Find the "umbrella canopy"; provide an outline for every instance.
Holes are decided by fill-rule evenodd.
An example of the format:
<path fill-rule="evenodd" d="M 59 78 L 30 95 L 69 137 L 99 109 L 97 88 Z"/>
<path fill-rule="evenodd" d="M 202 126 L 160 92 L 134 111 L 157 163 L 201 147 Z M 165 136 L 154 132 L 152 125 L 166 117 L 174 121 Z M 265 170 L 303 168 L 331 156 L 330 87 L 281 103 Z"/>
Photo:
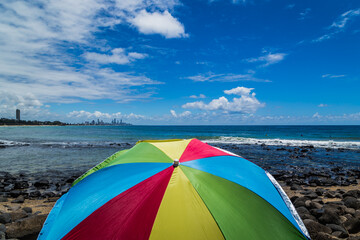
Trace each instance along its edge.
<path fill-rule="evenodd" d="M 58 200 L 45 222 L 38 239 L 151 239 L 214 239 L 277 240 L 310 239 L 308 232 L 290 201 L 280 186 L 270 174 L 244 158 L 224 150 L 213 147 L 196 139 L 187 140 L 140 141 L 131 149 L 118 152 L 88 171 L 76 180 L 70 190 Z"/>

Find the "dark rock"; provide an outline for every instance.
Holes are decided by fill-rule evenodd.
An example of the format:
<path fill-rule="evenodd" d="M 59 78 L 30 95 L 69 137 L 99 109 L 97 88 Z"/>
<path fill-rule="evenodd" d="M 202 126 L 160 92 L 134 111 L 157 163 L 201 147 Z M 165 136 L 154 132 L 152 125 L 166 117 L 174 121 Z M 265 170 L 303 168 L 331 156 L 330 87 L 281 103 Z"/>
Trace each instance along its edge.
<path fill-rule="evenodd" d="M 337 237 L 344 238 L 348 237 L 349 235 L 347 231 L 342 226 L 334 224 L 326 224 L 327 227 L 331 228 L 333 232 L 339 232 L 342 234 L 338 234 Z"/>
<path fill-rule="evenodd" d="M 360 190 L 351 190 L 349 191 L 345 193 L 344 193 L 343 197 L 351 196 L 352 197 L 356 198 L 360 198 Z"/>
<path fill-rule="evenodd" d="M 355 198 L 351 196 L 346 196 L 348 197 L 345 197 L 343 201 L 346 207 L 347 206 L 349 208 L 354 208 L 355 210 L 360 209 L 360 201 Z"/>
<path fill-rule="evenodd" d="M 297 207 L 295 208 L 305 206 L 305 201 L 310 199 L 306 197 L 301 197 L 297 198 L 294 202 L 294 206 Z"/>
<path fill-rule="evenodd" d="M 38 234 L 40 231 L 45 220 L 47 215 L 45 214 L 41 214 L 43 215 L 34 215 L 27 218 L 25 218 L 7 225 L 6 233 L 8 238 L 22 238 L 26 237 L 30 235 Z"/>
<path fill-rule="evenodd" d="M 300 185 L 296 184 L 292 184 L 290 188 L 292 190 L 303 190 L 303 189 Z"/>
<path fill-rule="evenodd" d="M 5 232 L 1 231 L 0 232 L 0 240 L 6 240 L 6 236 Z M 0 145 L 0 147 L 1 147 L 1 146 Z"/>
<path fill-rule="evenodd" d="M 346 240 L 360 240 L 360 236 L 351 236 Z"/>
<path fill-rule="evenodd" d="M 40 188 L 43 189 L 49 187 L 49 181 L 45 179 L 41 179 L 43 180 L 40 180 L 34 183 L 34 185 L 36 188 Z"/>
<path fill-rule="evenodd" d="M 17 181 L 19 182 L 15 182 L 14 188 L 17 189 L 25 189 L 29 187 L 29 185 L 27 181 Z"/>
<path fill-rule="evenodd" d="M 24 200 L 25 202 L 24 196 L 21 195 L 19 196 L 14 200 L 13 199 L 12 203 L 24 203 Z"/>
<path fill-rule="evenodd" d="M 349 234 L 341 232 L 342 231 L 333 231 L 331 235 L 338 238 L 345 238 L 349 236 Z"/>
<path fill-rule="evenodd" d="M 0 202 L 7 202 L 8 200 L 6 197 L 0 196 Z"/>
<path fill-rule="evenodd" d="M 315 192 L 318 196 L 322 196 L 326 191 L 325 189 L 321 188 L 316 188 Z"/>
<path fill-rule="evenodd" d="M 321 217 L 324 213 L 324 209 L 312 209 L 311 208 L 310 213 L 317 218 Z"/>
<path fill-rule="evenodd" d="M 3 213 L 1 214 L 0 215 L 0 223 L 5 224 L 11 222 L 11 215 L 8 213 Z"/>
<path fill-rule="evenodd" d="M 28 207 L 25 207 L 21 209 L 27 213 L 32 213 L 32 208 Z"/>
<path fill-rule="evenodd" d="M 335 210 L 329 208 L 325 208 L 325 210 L 321 217 L 319 218 L 319 222 L 323 223 L 324 224 L 339 224 L 341 223 L 339 215 Z"/>
<path fill-rule="evenodd" d="M 330 233 L 333 231 L 330 228 L 323 225 L 310 219 L 306 219 L 303 221 L 307 229 L 311 236 L 319 232 Z"/>
<path fill-rule="evenodd" d="M 355 218 L 359 218 L 360 220 L 360 210 L 356 210 L 354 216 Z"/>
<path fill-rule="evenodd" d="M 6 230 L 6 228 L 4 224 L 0 224 L 0 230 L 1 232 L 5 232 Z"/>
<path fill-rule="evenodd" d="M 42 196 L 41 195 L 40 191 L 36 190 L 34 191 L 30 191 L 29 193 L 29 197 L 34 198 Z"/>
<path fill-rule="evenodd" d="M 328 198 L 335 198 L 335 192 L 333 191 L 328 191 L 326 192 L 325 192 L 324 196 Z"/>
<path fill-rule="evenodd" d="M 360 219 L 356 218 L 351 218 L 349 219 L 343 224 L 346 229 L 347 229 L 350 234 L 351 232 L 351 234 L 360 232 Z"/>
<path fill-rule="evenodd" d="M 28 215 L 25 211 L 21 210 L 17 210 L 19 211 L 12 212 L 10 213 L 12 221 L 13 222 L 20 219 L 27 217 Z"/>
<path fill-rule="evenodd" d="M 19 190 L 11 190 L 9 193 L 10 196 L 16 198 L 23 193 Z"/>
<path fill-rule="evenodd" d="M 345 213 L 347 213 L 353 215 L 354 215 L 356 211 L 354 210 L 356 209 L 350 208 L 345 208 Z"/>
<path fill-rule="evenodd" d="M 312 240 L 338 240 L 340 239 L 327 233 L 321 232 L 314 234 L 314 237 L 313 235 Z"/>

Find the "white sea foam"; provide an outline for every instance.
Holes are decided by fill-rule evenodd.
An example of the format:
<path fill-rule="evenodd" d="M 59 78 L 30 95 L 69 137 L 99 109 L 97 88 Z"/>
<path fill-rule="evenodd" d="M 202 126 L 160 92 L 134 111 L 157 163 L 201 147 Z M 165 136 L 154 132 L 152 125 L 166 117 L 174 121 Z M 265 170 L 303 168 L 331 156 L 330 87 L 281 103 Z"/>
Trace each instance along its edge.
<path fill-rule="evenodd" d="M 6 147 L 27 146 L 38 146 L 45 147 L 66 148 L 70 148 L 74 147 L 78 148 L 97 147 L 116 147 L 124 145 L 126 143 L 116 142 L 39 142 L 19 142 L 15 141 L 3 140 L 0 139 L 0 147 Z"/>
<path fill-rule="evenodd" d="M 252 144 L 259 145 L 264 144 L 270 146 L 290 146 L 294 147 L 309 146 L 313 146 L 317 148 L 326 148 L 339 149 L 339 148 L 355 150 L 360 150 L 360 141 L 336 141 L 314 140 L 302 140 L 280 139 L 259 139 L 255 138 L 233 137 L 227 137 L 223 136 L 216 139 L 212 139 L 204 140 L 205 142 L 210 143 L 234 144 Z"/>
<path fill-rule="evenodd" d="M 5 147 L 20 146 L 25 146 L 29 145 L 29 143 L 23 142 L 12 141 L 4 140 L 0 140 L 0 147 Z"/>

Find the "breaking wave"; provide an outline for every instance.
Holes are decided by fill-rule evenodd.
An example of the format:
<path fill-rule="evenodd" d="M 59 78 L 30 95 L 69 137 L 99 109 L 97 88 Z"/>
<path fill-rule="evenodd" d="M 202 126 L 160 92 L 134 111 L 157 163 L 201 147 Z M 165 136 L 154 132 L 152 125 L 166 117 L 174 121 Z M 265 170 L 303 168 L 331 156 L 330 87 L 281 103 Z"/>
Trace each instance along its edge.
<path fill-rule="evenodd" d="M 279 146 L 288 146 L 295 147 L 312 146 L 316 148 L 324 148 L 339 149 L 360 150 L 360 141 L 338 141 L 326 140 L 328 141 L 322 140 L 302 140 L 280 139 L 259 139 L 255 138 L 233 137 L 227 137 L 223 136 L 218 138 L 212 139 L 205 139 L 204 141 L 208 143 L 232 144 L 252 144 L 256 145 Z"/>

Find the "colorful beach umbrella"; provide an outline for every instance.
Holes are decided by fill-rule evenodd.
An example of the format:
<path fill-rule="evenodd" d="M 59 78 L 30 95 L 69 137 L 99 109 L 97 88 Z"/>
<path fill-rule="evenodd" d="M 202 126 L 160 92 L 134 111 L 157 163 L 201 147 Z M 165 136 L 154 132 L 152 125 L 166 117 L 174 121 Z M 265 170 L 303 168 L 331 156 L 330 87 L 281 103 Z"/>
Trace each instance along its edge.
<path fill-rule="evenodd" d="M 74 182 L 72 188 L 56 202 L 45 223 L 38 239 L 82 239 L 86 240 L 95 239 L 226 239 L 257 240 L 281 240 L 310 239 L 308 232 L 287 196 L 273 177 L 258 166 L 239 156 L 224 150 L 213 147 L 196 139 L 187 140 L 145 141 L 139 142 L 131 149 L 118 152 L 85 173 Z"/>

